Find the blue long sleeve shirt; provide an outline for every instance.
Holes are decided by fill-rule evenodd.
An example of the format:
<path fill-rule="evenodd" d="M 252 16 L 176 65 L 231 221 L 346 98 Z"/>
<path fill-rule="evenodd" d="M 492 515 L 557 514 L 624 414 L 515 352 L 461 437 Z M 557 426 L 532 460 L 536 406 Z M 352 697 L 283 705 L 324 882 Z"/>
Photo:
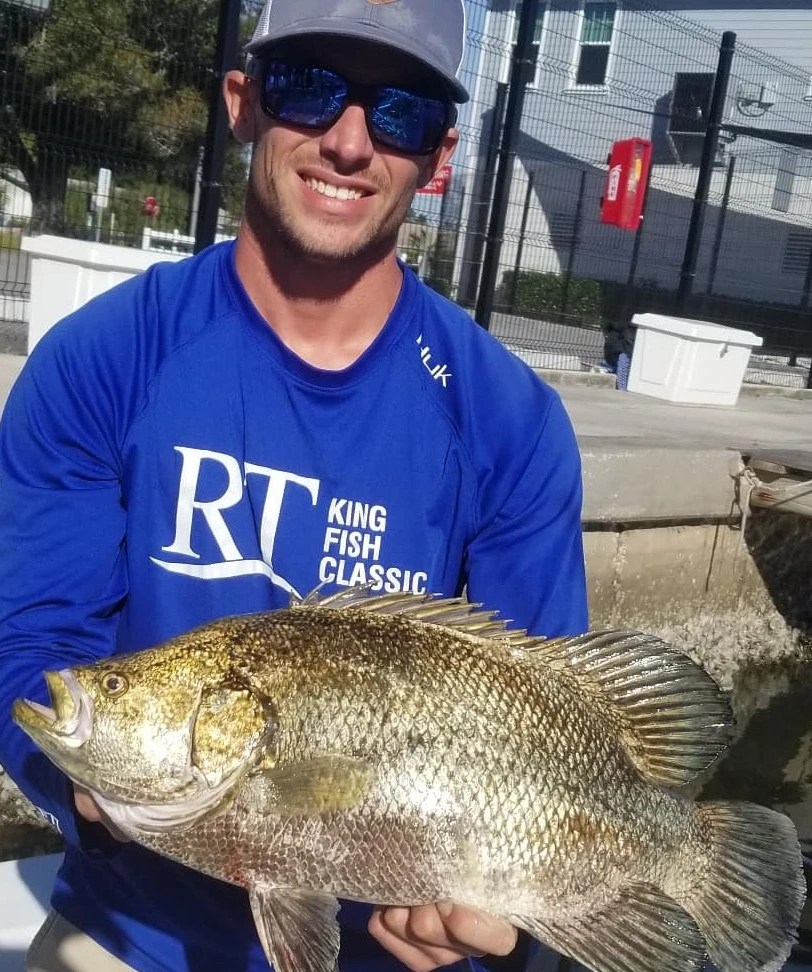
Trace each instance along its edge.
<path fill-rule="evenodd" d="M 338 372 L 315 369 L 286 348 L 251 303 L 234 269 L 234 245 L 228 242 L 178 264 L 162 264 L 97 298 L 52 329 L 37 345 L 10 395 L 0 426 L 0 762 L 38 808 L 58 822 L 67 846 L 52 901 L 61 914 L 139 972 L 256 972 L 267 969 L 243 891 L 193 872 L 133 844 L 111 848 L 91 839 L 76 819 L 69 782 L 9 719 L 10 705 L 19 695 L 46 701 L 42 672 L 146 647 L 223 615 L 285 607 L 291 594 L 371 582 L 375 591 L 456 594 L 462 590 L 532 632 L 551 636 L 584 631 L 587 619 L 581 530 L 581 468 L 573 430 L 558 396 L 464 313 L 405 272 L 398 302 L 374 343 L 349 367 Z M 344 905 L 341 964 L 345 970 L 399 967 L 365 932 L 368 908 Z"/>

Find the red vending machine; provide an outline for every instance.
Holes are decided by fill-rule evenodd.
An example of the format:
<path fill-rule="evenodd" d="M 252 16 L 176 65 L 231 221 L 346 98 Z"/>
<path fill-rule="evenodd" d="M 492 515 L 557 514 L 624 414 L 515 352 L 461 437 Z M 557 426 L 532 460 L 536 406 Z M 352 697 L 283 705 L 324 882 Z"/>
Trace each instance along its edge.
<path fill-rule="evenodd" d="M 651 166 L 652 152 L 652 142 L 639 138 L 615 142 L 608 161 L 609 168 L 603 197 L 601 201 L 601 222 L 634 231 L 638 229 L 641 221 Z"/>

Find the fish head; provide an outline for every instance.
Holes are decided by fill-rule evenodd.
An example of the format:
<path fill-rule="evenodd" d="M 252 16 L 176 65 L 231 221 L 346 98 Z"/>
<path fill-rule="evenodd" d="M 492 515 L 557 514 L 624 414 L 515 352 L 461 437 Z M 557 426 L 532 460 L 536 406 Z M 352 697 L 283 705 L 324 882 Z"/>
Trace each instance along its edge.
<path fill-rule="evenodd" d="M 11 717 L 70 779 L 90 790 L 105 810 L 110 804 L 152 807 L 162 819 L 181 822 L 213 809 L 276 743 L 278 733 L 275 707 L 238 674 L 216 663 L 209 653 L 186 650 L 153 649 L 92 664 L 44 673 L 50 696 L 50 707 L 23 699 L 15 701 Z M 110 814 L 120 823 L 119 812 Z"/>

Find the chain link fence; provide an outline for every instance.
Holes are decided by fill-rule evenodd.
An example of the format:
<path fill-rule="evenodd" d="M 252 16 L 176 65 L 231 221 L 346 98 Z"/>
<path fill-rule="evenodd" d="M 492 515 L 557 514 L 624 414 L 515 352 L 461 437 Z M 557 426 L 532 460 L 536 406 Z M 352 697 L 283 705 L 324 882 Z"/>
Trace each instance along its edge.
<path fill-rule="evenodd" d="M 590 370 L 631 343 L 630 316 L 645 311 L 672 313 L 688 229 L 721 34 L 640 0 L 549 0 L 540 4 L 534 39 L 535 67 L 528 78 L 520 133 L 512 163 L 508 212 L 501 246 L 492 331 L 537 366 Z M 24 235 L 45 232 L 121 245 L 192 251 L 220 0 L 0 0 L 0 350 L 24 350 L 29 276 L 20 241 Z M 725 129 L 715 168 L 694 290 L 685 315 L 754 330 L 764 338 L 763 354 L 754 357 L 750 378 L 804 385 L 812 350 L 812 150 L 738 133 L 735 126 L 812 136 L 812 87 L 809 72 L 739 43 L 725 111 Z M 468 47 L 461 75 L 473 97 L 460 114 L 461 141 L 447 180 L 417 198 L 400 236 L 400 254 L 426 281 L 472 311 L 477 299 L 520 5 L 518 0 L 468 0 Z M 600 205 L 612 143 L 635 136 L 652 140 L 654 163 L 644 224 L 637 234 L 600 223 Z M 219 232 L 228 236 L 236 230 L 248 158 L 234 142 L 227 155 Z M 243 0 L 242 35 L 246 40 L 258 11 L 258 0 Z"/>

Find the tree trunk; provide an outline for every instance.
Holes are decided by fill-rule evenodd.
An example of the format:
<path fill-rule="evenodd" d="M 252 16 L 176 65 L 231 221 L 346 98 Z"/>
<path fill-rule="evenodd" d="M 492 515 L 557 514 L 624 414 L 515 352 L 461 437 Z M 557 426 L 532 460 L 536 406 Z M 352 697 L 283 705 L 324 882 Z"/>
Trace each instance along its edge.
<path fill-rule="evenodd" d="M 67 184 L 68 164 L 64 152 L 56 148 L 44 147 L 38 164 L 29 172 L 25 172 L 32 200 L 32 212 L 31 231 L 37 233 L 49 233 L 64 234 L 67 226 L 65 207 L 65 197 Z"/>

